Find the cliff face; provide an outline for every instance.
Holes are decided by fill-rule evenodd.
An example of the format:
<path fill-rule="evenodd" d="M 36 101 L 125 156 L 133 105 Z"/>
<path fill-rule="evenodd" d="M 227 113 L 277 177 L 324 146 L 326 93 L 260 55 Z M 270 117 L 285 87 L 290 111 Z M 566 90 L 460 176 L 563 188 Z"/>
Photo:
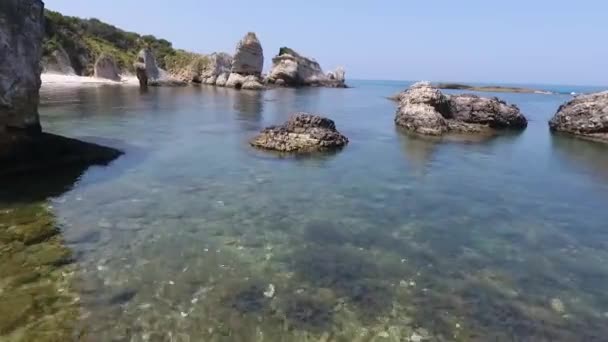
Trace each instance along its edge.
<path fill-rule="evenodd" d="M 0 0 L 0 133 L 10 129 L 18 129 L 36 133 L 41 132 L 38 113 L 39 90 L 41 82 L 40 75 L 41 42 L 44 34 L 44 19 L 43 15 L 44 5 L 41 0 Z"/>

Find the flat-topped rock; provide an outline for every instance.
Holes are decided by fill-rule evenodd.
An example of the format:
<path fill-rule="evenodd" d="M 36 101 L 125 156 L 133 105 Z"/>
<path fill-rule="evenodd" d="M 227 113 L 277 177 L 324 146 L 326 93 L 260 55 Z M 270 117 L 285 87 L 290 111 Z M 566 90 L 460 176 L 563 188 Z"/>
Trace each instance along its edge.
<path fill-rule="evenodd" d="M 563 132 L 576 135 L 582 137 L 608 143 L 608 91 L 603 92 L 578 96 L 560 107 L 554 116 L 548 123 L 552 131 Z"/>
<path fill-rule="evenodd" d="M 348 138 L 338 132 L 333 121 L 327 118 L 316 115 L 305 113 L 296 113 L 286 123 L 280 126 L 272 126 L 265 129 L 250 142 L 252 146 L 272 150 L 284 152 L 307 152 L 328 150 L 341 148 L 348 144 Z"/>
<path fill-rule="evenodd" d="M 405 91 L 394 97 L 400 103 L 395 118 L 395 123 L 399 126 L 413 132 L 428 135 L 442 135 L 449 132 L 460 133 L 480 133 L 485 131 L 503 129 L 524 129 L 527 125 L 527 120 L 515 105 L 510 105 L 497 98 L 485 98 L 470 94 L 454 95 L 446 95 L 427 82 L 420 82 L 413 85 Z"/>

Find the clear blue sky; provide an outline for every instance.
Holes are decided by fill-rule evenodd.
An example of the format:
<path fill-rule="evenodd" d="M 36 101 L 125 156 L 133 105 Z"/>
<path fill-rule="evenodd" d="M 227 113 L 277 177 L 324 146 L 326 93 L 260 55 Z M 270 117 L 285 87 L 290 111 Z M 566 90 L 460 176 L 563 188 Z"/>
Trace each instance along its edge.
<path fill-rule="evenodd" d="M 267 68 L 280 46 L 287 46 L 317 59 L 326 70 L 344 64 L 349 78 L 377 79 L 520 83 L 590 85 L 608 85 L 608 0 L 511 0 L 507 1 L 469 0 L 310 0 L 306 1 L 252 0 L 139 0 L 45 0 L 47 7 L 65 14 L 83 17 L 95 17 L 126 30 L 162 37 L 172 42 L 175 47 L 198 52 L 224 51 L 233 53 L 237 41 L 248 31 L 255 31 L 263 44 Z"/>

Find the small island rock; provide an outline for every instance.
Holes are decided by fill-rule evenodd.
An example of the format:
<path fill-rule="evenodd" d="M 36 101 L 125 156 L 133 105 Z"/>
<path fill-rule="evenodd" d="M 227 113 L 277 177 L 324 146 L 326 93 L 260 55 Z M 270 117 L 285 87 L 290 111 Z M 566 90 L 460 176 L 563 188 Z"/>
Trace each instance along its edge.
<path fill-rule="evenodd" d="M 527 120 L 515 105 L 510 105 L 497 98 L 483 98 L 472 94 L 452 95 L 446 95 L 426 81 L 413 84 L 409 89 L 393 98 L 400 102 L 395 118 L 395 124 L 410 131 L 426 135 L 442 135 L 449 132 L 462 133 L 479 133 L 493 129 L 524 129 L 527 125 Z"/>
<path fill-rule="evenodd" d="M 102 54 L 96 61 L 94 67 L 94 76 L 98 78 L 107 79 L 120 82 L 121 78 L 119 74 L 119 70 L 113 58 L 106 54 Z"/>
<path fill-rule="evenodd" d="M 603 142 L 608 142 L 608 91 L 603 92 L 578 96 L 560 107 L 554 117 L 550 120 L 549 125 L 552 131 L 563 132 Z"/>
<path fill-rule="evenodd" d="M 307 86 L 319 86 L 343 88 L 346 87 L 344 77 L 345 71 L 341 68 L 329 75 L 324 73 L 317 61 L 303 56 L 292 49 L 283 46 L 280 50 L 278 55 L 272 59 L 273 64 L 269 76 L 268 74 L 267 82 L 275 85 L 279 84 L 292 87 Z"/>
<path fill-rule="evenodd" d="M 280 126 L 272 126 L 265 129 L 250 142 L 252 146 L 284 152 L 308 152 L 341 148 L 348 143 L 348 138 L 336 130 L 335 124 L 332 120 L 316 115 L 305 113 L 296 113 L 286 123 Z"/>
<path fill-rule="evenodd" d="M 242 75 L 249 75 L 260 76 L 263 68 L 264 59 L 262 46 L 255 33 L 249 32 L 242 40 L 238 42 L 232 65 L 232 73 L 236 73 Z"/>

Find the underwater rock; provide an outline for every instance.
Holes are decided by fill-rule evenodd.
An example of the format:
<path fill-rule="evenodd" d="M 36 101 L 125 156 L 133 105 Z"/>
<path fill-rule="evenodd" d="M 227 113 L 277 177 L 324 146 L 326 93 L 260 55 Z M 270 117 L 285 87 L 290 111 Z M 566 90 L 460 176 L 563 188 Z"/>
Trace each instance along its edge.
<path fill-rule="evenodd" d="M 253 146 L 273 150 L 285 152 L 308 152 L 321 150 L 338 149 L 344 147 L 348 142 L 349 139 L 336 130 L 334 122 L 331 120 L 320 116 L 306 113 L 296 113 L 286 123 L 281 126 L 272 126 L 265 129 L 249 143 Z"/>
<path fill-rule="evenodd" d="M 258 283 L 254 284 L 247 284 L 242 288 L 238 289 L 236 293 L 227 298 L 228 305 L 234 309 L 242 313 L 250 313 L 262 311 L 266 308 L 269 302 L 269 298 L 265 294 L 266 289 Z"/>
<path fill-rule="evenodd" d="M 565 306 L 563 302 L 558 298 L 553 298 L 552 300 L 551 298 L 550 304 L 551 308 L 557 313 L 561 313 L 560 314 L 565 312 Z"/>
<path fill-rule="evenodd" d="M 456 133 L 482 133 L 492 129 L 524 129 L 527 125 L 527 120 L 515 105 L 510 105 L 497 98 L 484 98 L 474 95 L 467 94 L 450 96 L 444 94 L 428 82 L 417 82 L 405 91 L 393 97 L 399 104 L 395 118 L 396 125 L 418 134 L 439 136 L 449 132 Z"/>
<path fill-rule="evenodd" d="M 550 130 L 557 132 L 563 132 L 603 142 L 608 142 L 608 91 L 586 95 L 578 96 L 572 100 L 562 105 L 554 116 L 549 122 Z"/>
<path fill-rule="evenodd" d="M 316 332 L 327 330 L 333 323 L 333 303 L 324 301 L 318 297 L 304 294 L 295 294 L 287 297 L 284 306 L 285 317 L 290 325 L 294 328 L 302 330 L 306 330 Z"/>

